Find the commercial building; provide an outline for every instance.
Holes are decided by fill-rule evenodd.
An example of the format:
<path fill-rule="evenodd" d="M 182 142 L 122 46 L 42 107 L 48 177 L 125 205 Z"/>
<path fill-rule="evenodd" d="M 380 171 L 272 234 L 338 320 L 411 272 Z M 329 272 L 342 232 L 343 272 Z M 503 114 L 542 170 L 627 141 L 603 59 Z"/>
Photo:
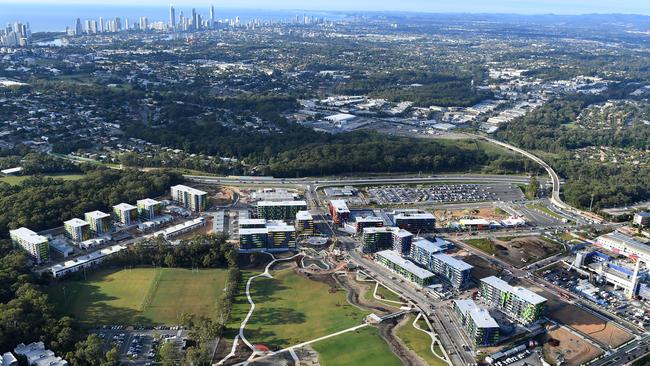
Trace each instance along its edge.
<path fill-rule="evenodd" d="M 633 224 L 637 225 L 641 227 L 646 227 L 650 226 L 650 212 L 640 212 L 635 214 L 633 218 Z"/>
<path fill-rule="evenodd" d="M 254 228 L 265 228 L 266 226 L 267 220 L 263 219 L 240 219 L 239 222 L 239 227 L 240 229 L 245 228 L 243 229 Z"/>
<path fill-rule="evenodd" d="M 116 245 L 111 247 L 105 248 L 88 254 L 53 266 L 49 268 L 54 278 L 59 277 L 85 269 L 89 269 L 104 261 L 107 257 L 127 248 L 123 245 Z"/>
<path fill-rule="evenodd" d="M 369 253 L 387 249 L 392 249 L 403 255 L 407 255 L 410 250 L 413 235 L 409 232 L 395 227 L 366 227 L 363 231 L 361 241 L 362 239 L 363 250 L 365 253 Z"/>
<path fill-rule="evenodd" d="M 358 234 L 362 233 L 365 228 L 372 227 L 384 227 L 384 221 L 382 218 L 374 216 L 354 216 L 355 224 L 355 232 Z"/>
<path fill-rule="evenodd" d="M 334 225 L 341 225 L 348 221 L 350 215 L 350 211 L 345 200 L 331 200 L 328 204 L 329 211 L 333 221 Z"/>
<path fill-rule="evenodd" d="M 422 232 L 433 231 L 435 228 L 435 218 L 433 214 L 425 212 L 410 212 L 406 211 L 400 212 L 397 211 L 392 215 L 394 226 L 414 232 Z"/>
<path fill-rule="evenodd" d="M 459 289 L 466 287 L 470 282 L 472 266 L 463 261 L 454 258 L 446 254 L 440 253 L 431 255 L 431 259 L 430 266 L 425 268 L 442 277 L 450 283 L 454 288 Z"/>
<path fill-rule="evenodd" d="M 544 297 L 524 288 L 511 286 L 506 282 L 494 276 L 491 276 L 480 280 L 479 291 L 480 296 L 488 305 L 493 306 L 520 323 L 526 325 L 536 322 L 544 314 L 546 301 Z"/>
<path fill-rule="evenodd" d="M 263 226 L 257 220 L 253 224 L 252 220 L 247 220 L 240 224 L 239 235 L 239 250 L 243 252 L 260 251 L 285 251 L 295 249 L 296 245 L 296 227 L 287 224 L 283 221 L 277 220 L 265 220 L 261 219 Z"/>
<path fill-rule="evenodd" d="M 484 219 L 461 219 L 459 222 L 460 227 L 464 230 L 473 231 L 490 229 L 491 225 L 490 222 Z"/>
<path fill-rule="evenodd" d="M 97 236 L 103 235 L 111 231 L 111 215 L 107 214 L 100 211 L 94 211 L 92 212 L 85 213 L 84 217 L 85 221 L 89 224 L 91 233 Z"/>
<path fill-rule="evenodd" d="M 113 206 L 113 212 L 115 219 L 125 225 L 132 225 L 137 219 L 137 215 L 138 207 L 125 203 L 120 203 L 120 204 Z"/>
<path fill-rule="evenodd" d="M 500 335 L 499 330 L 499 325 L 489 313 L 489 311 L 478 307 L 473 300 L 454 300 L 453 307 L 463 327 L 469 338 L 473 341 L 476 346 L 489 346 L 498 344 Z"/>
<path fill-rule="evenodd" d="M 205 210 L 207 206 L 207 192 L 202 191 L 194 188 L 183 185 L 177 185 L 171 187 L 171 195 L 173 200 L 177 202 L 182 206 L 191 211 L 198 212 L 206 211 Z"/>
<path fill-rule="evenodd" d="M 25 357 L 29 366 L 67 366 L 68 362 L 60 357 L 55 356 L 53 351 L 46 349 L 43 342 L 35 342 L 28 345 L 21 343 L 13 351 L 18 355 Z"/>
<path fill-rule="evenodd" d="M 162 204 L 158 201 L 148 198 L 140 200 L 137 201 L 138 216 L 144 220 L 152 220 L 156 218 L 161 215 L 162 209 Z"/>
<path fill-rule="evenodd" d="M 312 215 L 307 211 L 299 211 L 296 215 L 295 224 L 296 232 L 300 235 L 314 235 L 314 223 Z"/>
<path fill-rule="evenodd" d="M 49 258 L 49 241 L 47 237 L 39 235 L 31 230 L 24 227 L 14 230 L 10 230 L 10 236 L 11 240 L 15 246 L 19 246 L 29 253 L 32 258 L 38 263 L 47 262 Z"/>
<path fill-rule="evenodd" d="M 636 261 L 634 270 L 630 279 L 630 285 L 627 291 L 628 298 L 633 296 L 638 285 L 641 262 L 646 263 L 646 267 L 650 261 L 650 246 L 622 233 L 616 231 L 611 233 L 600 236 L 596 238 L 595 244 L 615 253 L 628 257 Z"/>
<path fill-rule="evenodd" d="M 383 265 L 392 271 L 423 287 L 431 284 L 434 278 L 434 274 L 420 267 L 408 260 L 403 258 L 400 254 L 392 250 L 386 250 L 375 253 L 375 257 L 377 262 Z"/>
<path fill-rule="evenodd" d="M 257 214 L 259 218 L 267 220 L 275 220 L 294 221 L 298 212 L 307 210 L 307 203 L 303 199 L 298 201 L 259 201 L 257 204 Z"/>
<path fill-rule="evenodd" d="M 64 225 L 66 236 L 76 242 L 82 242 L 86 240 L 90 239 L 91 235 L 90 230 L 90 225 L 86 221 L 76 218 L 74 218 L 65 222 L 64 221 Z"/>

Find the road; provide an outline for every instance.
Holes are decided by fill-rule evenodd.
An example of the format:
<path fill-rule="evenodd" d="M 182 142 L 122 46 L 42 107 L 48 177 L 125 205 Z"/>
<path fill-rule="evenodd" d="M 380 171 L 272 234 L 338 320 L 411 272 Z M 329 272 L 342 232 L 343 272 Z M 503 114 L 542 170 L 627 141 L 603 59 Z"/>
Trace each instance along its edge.
<path fill-rule="evenodd" d="M 451 360 L 454 365 L 460 365 L 475 364 L 475 358 L 471 351 L 464 350 L 457 342 L 458 339 L 463 339 L 462 334 L 448 316 L 446 317 L 439 316 L 443 313 L 441 307 L 432 307 L 433 299 L 428 297 L 413 286 L 410 282 L 391 279 L 398 276 L 384 267 L 373 261 L 365 259 L 355 248 L 348 252 L 352 262 L 361 267 L 365 268 L 365 272 L 372 276 L 378 281 L 399 292 L 423 311 L 432 321 L 435 333 L 437 333 Z M 338 239 L 343 242 L 352 241 L 350 246 L 354 247 L 354 243 L 351 238 L 342 237 Z"/>

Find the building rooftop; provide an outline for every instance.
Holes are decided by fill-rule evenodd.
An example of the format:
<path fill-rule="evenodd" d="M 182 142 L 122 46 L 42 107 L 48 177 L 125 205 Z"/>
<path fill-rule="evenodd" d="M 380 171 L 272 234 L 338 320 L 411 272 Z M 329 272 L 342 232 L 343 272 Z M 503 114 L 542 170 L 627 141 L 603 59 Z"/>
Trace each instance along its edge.
<path fill-rule="evenodd" d="M 636 213 L 636 215 L 643 217 L 650 217 L 650 212 L 640 212 Z"/>
<path fill-rule="evenodd" d="M 440 252 L 444 250 L 444 247 L 440 245 L 436 242 L 432 242 L 429 240 L 422 238 L 412 241 L 412 245 L 416 246 L 426 251 L 431 253 L 435 253 Z"/>
<path fill-rule="evenodd" d="M 402 212 L 394 215 L 394 219 L 434 219 L 435 221 L 435 217 L 433 214 L 425 212 L 407 213 L 409 212 Z"/>
<path fill-rule="evenodd" d="M 24 227 L 14 230 L 10 230 L 10 234 L 15 236 L 31 244 L 39 244 L 43 242 L 48 241 L 47 237 L 39 235 L 31 230 Z"/>
<path fill-rule="evenodd" d="M 71 260 L 66 261 L 62 263 L 56 264 L 50 267 L 53 272 L 57 272 L 66 269 L 74 267 L 88 262 L 93 261 L 106 256 L 120 251 L 127 248 L 123 245 L 115 245 L 110 247 L 99 250 L 76 258 Z"/>
<path fill-rule="evenodd" d="M 94 211 L 85 213 L 86 218 L 90 217 L 92 219 L 101 219 L 105 218 L 110 217 L 110 215 L 106 213 L 99 211 Z"/>
<path fill-rule="evenodd" d="M 28 345 L 21 343 L 13 350 L 17 354 L 25 356 L 29 365 L 36 366 L 67 366 L 68 362 L 60 357 L 56 357 L 53 351 L 46 349 L 43 342 L 35 342 Z"/>
<path fill-rule="evenodd" d="M 200 195 L 205 195 L 208 193 L 188 186 L 182 185 L 175 185 L 177 186 L 172 186 L 171 189 L 176 190 L 183 191 L 191 194 Z"/>
<path fill-rule="evenodd" d="M 473 266 L 461 260 L 459 260 L 453 257 L 446 254 L 440 253 L 436 254 L 434 254 L 433 257 L 438 259 L 444 263 L 445 263 L 453 268 L 457 269 L 461 271 L 470 270 L 474 267 Z"/>
<path fill-rule="evenodd" d="M 337 212 L 342 213 L 347 212 L 349 213 L 350 211 L 345 200 L 331 200 L 330 203 L 335 209 Z"/>
<path fill-rule="evenodd" d="M 309 211 L 298 211 L 296 215 L 296 220 L 312 220 L 313 218 Z"/>
<path fill-rule="evenodd" d="M 619 232 L 615 231 L 614 232 L 600 236 L 595 240 L 603 239 L 615 242 L 622 246 L 632 249 L 638 252 L 643 255 L 647 258 L 650 258 L 650 246 L 647 245 L 629 236 Z"/>
<path fill-rule="evenodd" d="M 495 276 L 491 276 L 480 280 L 502 291 L 506 292 L 511 293 L 519 298 L 532 304 L 537 304 L 545 302 L 547 299 L 527 289 L 520 287 L 515 287 L 510 285 L 506 282 L 499 278 Z"/>
<path fill-rule="evenodd" d="M 87 222 L 81 219 L 77 218 L 74 218 L 64 222 L 64 225 L 66 225 L 74 227 L 81 227 L 86 225 L 90 225 Z"/>
<path fill-rule="evenodd" d="M 266 219 L 240 219 L 239 222 L 239 226 L 252 225 L 265 225 L 267 221 Z"/>
<path fill-rule="evenodd" d="M 138 205 L 143 204 L 141 205 L 148 206 L 154 205 L 160 203 L 159 201 L 149 198 L 144 198 L 146 199 L 138 200 L 137 203 Z"/>
<path fill-rule="evenodd" d="M 307 206 L 307 205 L 306 201 L 302 200 L 297 200 L 293 201 L 260 201 L 257 203 L 258 207 L 264 207 L 283 206 Z"/>
<path fill-rule="evenodd" d="M 480 328 L 496 328 L 500 326 L 498 324 L 486 309 L 479 308 L 473 300 L 453 300 L 462 313 L 472 318 L 473 322 Z"/>
<path fill-rule="evenodd" d="M 383 224 L 383 219 L 379 218 L 381 217 L 373 216 L 355 216 L 355 222 L 359 223 L 360 222 L 382 222 Z"/>
<path fill-rule="evenodd" d="M 133 210 L 137 209 L 137 207 L 129 204 L 127 203 L 121 203 L 112 207 L 115 209 L 117 209 L 121 211 L 126 211 Z"/>
<path fill-rule="evenodd" d="M 462 219 L 459 221 L 461 225 L 490 225 L 490 222 L 484 219 Z"/>
<path fill-rule="evenodd" d="M 420 278 L 429 278 L 435 275 L 431 272 L 418 266 L 412 262 L 403 258 L 396 252 L 392 250 L 385 250 L 376 253 L 376 255 L 380 256 L 399 266 L 403 268 L 409 272 Z"/>

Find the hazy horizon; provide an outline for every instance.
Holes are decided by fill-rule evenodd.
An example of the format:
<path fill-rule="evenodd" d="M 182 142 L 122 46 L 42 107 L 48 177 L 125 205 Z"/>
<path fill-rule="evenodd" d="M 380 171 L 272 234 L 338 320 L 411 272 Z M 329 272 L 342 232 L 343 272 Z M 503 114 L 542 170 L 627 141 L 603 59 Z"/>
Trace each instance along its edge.
<path fill-rule="evenodd" d="M 293 0 L 275 0 L 271 5 L 268 1 L 256 0 L 246 0 L 242 1 L 228 0 L 176 0 L 172 2 L 176 8 L 190 7 L 207 7 L 213 4 L 215 8 L 230 9 L 238 9 L 316 11 L 383 11 L 437 13 L 480 13 L 536 15 L 546 14 L 569 15 L 597 14 L 627 14 L 650 15 L 650 2 L 646 2 L 631 0 L 621 0 L 615 3 L 603 0 L 574 0 L 570 1 L 554 0 L 540 0 L 536 1 L 516 0 L 508 0 L 488 3 L 480 0 L 460 0 L 453 2 L 447 2 L 424 0 L 403 0 L 397 3 L 392 1 L 382 0 L 358 0 L 354 1 L 334 0 L 313 0 L 307 3 L 303 1 Z M 143 0 L 136 2 L 126 0 L 102 1 L 64 0 L 60 1 L 54 0 L 0 0 L 0 11 L 3 5 L 18 6 L 50 6 L 55 5 L 118 7 L 167 7 L 170 2 L 163 0 Z"/>

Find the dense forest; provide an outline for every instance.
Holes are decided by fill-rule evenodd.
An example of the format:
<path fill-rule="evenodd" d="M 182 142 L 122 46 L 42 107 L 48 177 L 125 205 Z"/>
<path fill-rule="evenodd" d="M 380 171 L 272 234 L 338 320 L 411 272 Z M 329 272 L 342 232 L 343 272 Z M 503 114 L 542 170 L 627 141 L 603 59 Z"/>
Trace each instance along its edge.
<path fill-rule="evenodd" d="M 111 206 L 124 202 L 134 202 L 139 199 L 158 196 L 167 192 L 170 186 L 177 183 L 182 179 L 179 175 L 172 173 L 155 172 L 145 173 L 134 170 L 121 171 L 106 169 L 97 169 L 87 173 L 84 178 L 76 181 L 66 181 L 40 177 L 32 177 L 16 186 L 0 182 L 0 237 L 8 237 L 8 230 L 24 226 L 36 231 L 61 226 L 63 221 L 76 217 L 81 217 L 86 212 L 95 210 L 110 211 Z"/>
<path fill-rule="evenodd" d="M 81 172 L 81 168 L 77 165 L 69 161 L 38 152 L 30 152 L 23 149 L 4 154 L 5 156 L 0 157 L 0 169 L 5 169 L 17 167 L 22 167 L 23 169 L 22 173 L 27 175 L 53 173 L 66 173 Z"/>
<path fill-rule="evenodd" d="M 612 99 L 617 99 L 626 96 L 629 88 L 622 86 L 614 86 L 607 92 L 600 95 L 578 95 L 552 100 L 523 117 L 514 120 L 506 124 L 497 132 L 496 136 L 525 149 L 539 151 L 542 156 L 547 155 L 548 160 L 555 169 L 566 181 L 563 191 L 567 203 L 588 209 L 593 194 L 593 207 L 597 209 L 607 207 L 626 205 L 648 199 L 650 195 L 650 167 L 636 167 L 622 164 L 612 165 L 599 164 L 594 162 L 576 160 L 571 150 L 592 146 L 602 146 L 646 150 L 650 149 L 650 126 L 640 123 L 624 128 L 609 128 L 597 129 L 574 126 L 578 116 L 586 107 Z"/>

